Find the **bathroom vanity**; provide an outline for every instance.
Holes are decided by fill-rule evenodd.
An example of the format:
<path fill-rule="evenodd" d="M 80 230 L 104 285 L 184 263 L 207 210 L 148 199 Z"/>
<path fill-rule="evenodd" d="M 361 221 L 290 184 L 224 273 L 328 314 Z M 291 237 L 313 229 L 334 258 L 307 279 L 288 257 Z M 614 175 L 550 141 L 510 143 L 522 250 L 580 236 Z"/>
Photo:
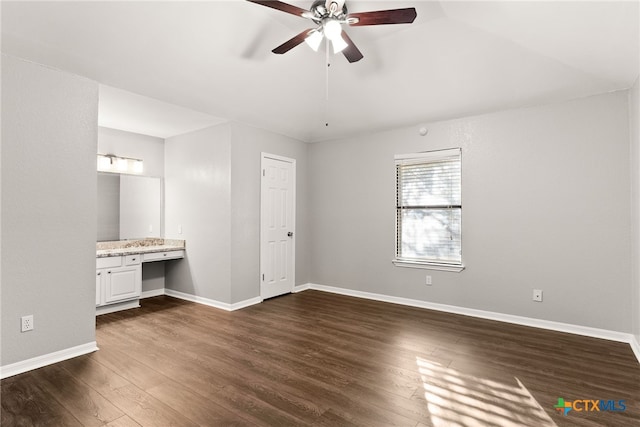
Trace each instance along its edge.
<path fill-rule="evenodd" d="M 142 239 L 102 242 L 96 243 L 96 315 L 132 308 L 138 307 L 142 289 L 142 270 L 144 263 L 164 261 L 185 258 L 185 240 L 154 238 Z"/>

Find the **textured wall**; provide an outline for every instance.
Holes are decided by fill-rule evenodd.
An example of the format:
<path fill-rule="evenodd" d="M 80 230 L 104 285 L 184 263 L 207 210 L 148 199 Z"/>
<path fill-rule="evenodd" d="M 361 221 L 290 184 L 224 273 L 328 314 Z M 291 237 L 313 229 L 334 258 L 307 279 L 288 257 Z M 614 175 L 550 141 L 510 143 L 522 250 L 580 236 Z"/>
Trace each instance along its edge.
<path fill-rule="evenodd" d="M 95 243 L 97 230 L 96 221 L 96 164 L 98 85 L 92 81 L 12 57 L 2 55 L 2 222 L 2 302 L 2 366 L 95 341 Z M 34 331 L 20 333 L 20 316 L 34 314 Z"/>
<path fill-rule="evenodd" d="M 631 89 L 629 95 L 630 138 L 631 154 L 632 220 L 632 232 L 631 236 L 632 240 L 631 252 L 632 260 L 632 297 L 633 325 L 633 333 L 639 346 L 640 344 L 640 77 Z"/>
<path fill-rule="evenodd" d="M 166 288 L 226 303 L 236 303 L 260 296 L 260 244 L 260 171 L 261 151 L 296 159 L 297 164 L 296 245 L 296 284 L 307 283 L 309 278 L 307 199 L 307 159 L 308 145 L 287 137 L 237 123 L 228 123 L 168 139 L 165 143 L 166 201 L 166 237 L 186 239 L 188 259 L 168 264 L 166 270 Z M 182 226 L 183 234 L 178 234 L 178 226 Z"/>
<path fill-rule="evenodd" d="M 563 103 L 527 108 L 429 124 L 426 137 L 419 136 L 418 126 L 312 145 L 309 152 L 310 166 L 311 281 L 318 284 L 484 310 L 625 332 L 631 329 L 629 134 L 627 91 Z M 458 273 L 394 267 L 391 263 L 394 253 L 395 178 L 393 155 L 453 147 L 462 147 L 463 261 L 467 269 Z M 532 302 L 533 288 L 544 290 L 544 303 Z M 425 286 L 425 274 L 433 276 L 433 286 Z"/>
<path fill-rule="evenodd" d="M 230 131 L 228 123 L 183 135 L 165 139 L 165 236 L 169 238 L 186 239 L 186 259 L 167 262 L 165 268 L 165 284 L 167 288 L 181 292 L 225 303 L 231 303 L 230 287 Z M 178 233 L 178 226 L 182 226 L 182 234 Z"/>

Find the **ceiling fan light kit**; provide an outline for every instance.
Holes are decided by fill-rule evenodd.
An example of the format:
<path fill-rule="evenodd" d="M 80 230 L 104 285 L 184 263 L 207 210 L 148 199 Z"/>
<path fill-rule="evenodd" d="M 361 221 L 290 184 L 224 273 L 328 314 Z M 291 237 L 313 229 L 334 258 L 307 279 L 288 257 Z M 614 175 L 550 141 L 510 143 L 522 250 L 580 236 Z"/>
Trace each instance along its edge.
<path fill-rule="evenodd" d="M 340 37 L 342 30 L 341 24 L 337 20 L 329 18 L 327 18 L 322 22 L 323 26 L 323 31 L 326 37 L 332 41 Z"/>
<path fill-rule="evenodd" d="M 271 51 L 277 54 L 283 54 L 305 41 L 316 52 L 325 37 L 331 43 L 335 54 L 341 52 L 350 63 L 356 62 L 364 57 L 344 30 L 342 26 L 346 24 L 350 26 L 358 26 L 411 23 L 415 20 L 417 14 L 415 8 L 396 9 L 348 14 L 344 0 L 316 0 L 308 11 L 286 3 L 274 0 L 247 0 L 247 1 L 312 20 L 318 27 L 314 29 L 307 29 Z"/>
<path fill-rule="evenodd" d="M 316 53 L 319 49 L 319 47 L 322 42 L 324 38 L 322 32 L 319 30 L 311 30 L 305 40 L 305 41 L 309 47 L 315 51 Z"/>

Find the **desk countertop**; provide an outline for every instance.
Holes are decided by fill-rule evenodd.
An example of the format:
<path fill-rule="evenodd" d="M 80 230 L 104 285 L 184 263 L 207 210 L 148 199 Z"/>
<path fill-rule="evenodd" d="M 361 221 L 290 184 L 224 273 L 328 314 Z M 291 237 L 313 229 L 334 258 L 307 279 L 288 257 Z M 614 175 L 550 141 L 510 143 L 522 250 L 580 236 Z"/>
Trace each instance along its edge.
<path fill-rule="evenodd" d="M 96 247 L 96 258 L 115 256 L 161 252 L 177 250 L 185 250 L 185 240 L 166 239 L 154 238 L 150 239 L 129 240 L 106 242 L 97 242 Z"/>

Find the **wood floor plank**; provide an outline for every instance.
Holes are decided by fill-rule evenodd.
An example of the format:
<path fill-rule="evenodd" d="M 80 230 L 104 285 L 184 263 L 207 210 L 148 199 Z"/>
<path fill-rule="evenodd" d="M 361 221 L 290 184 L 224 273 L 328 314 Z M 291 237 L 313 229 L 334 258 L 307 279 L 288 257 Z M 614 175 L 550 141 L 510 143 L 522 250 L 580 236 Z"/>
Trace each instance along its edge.
<path fill-rule="evenodd" d="M 310 421 L 317 419 L 313 408 L 301 411 L 298 405 L 292 404 L 276 390 L 270 390 L 256 385 L 241 387 L 230 385 L 225 388 L 224 392 L 219 393 L 214 399 L 217 403 L 234 411 L 258 425 L 267 426 L 293 426 L 308 425 Z M 292 412 L 291 409 L 297 409 Z"/>
<path fill-rule="evenodd" d="M 333 427 L 337 426 L 344 427 L 360 427 L 362 424 L 355 422 L 350 421 L 337 414 L 333 410 L 329 410 L 324 412 L 321 417 L 312 424 L 313 427 Z"/>
<path fill-rule="evenodd" d="M 433 364 L 423 363 L 420 368 L 423 375 L 423 388 L 420 394 L 416 394 L 415 398 L 425 403 L 433 418 L 453 422 L 467 420 L 484 420 L 491 425 L 504 425 L 528 427 L 550 427 L 555 425 L 546 412 L 533 397 L 530 390 L 524 386 L 518 378 L 512 378 L 503 377 L 498 380 L 484 376 L 471 375 L 454 369 L 440 366 Z"/>
<path fill-rule="evenodd" d="M 60 427 L 58 426 L 82 427 L 81 423 L 66 409 L 56 401 L 52 395 L 43 388 L 31 371 L 2 381 L 1 388 L 1 409 L 0 422 L 3 427 L 25 426 Z"/>
<path fill-rule="evenodd" d="M 125 414 L 117 409 L 114 405 L 93 389 L 84 383 L 77 380 L 59 365 L 51 365 L 34 371 L 34 377 L 40 386 L 50 394 L 57 402 L 68 410 L 77 419 L 85 426 L 90 427 L 101 426 L 120 417 Z"/>
<path fill-rule="evenodd" d="M 188 412 L 183 414 L 192 421 L 200 425 L 241 426 L 256 426 L 254 424 L 235 413 L 213 402 L 212 400 L 205 397 L 176 382 L 167 382 L 154 387 L 148 390 L 148 393 L 177 411 L 181 411 L 185 408 L 189 408 Z"/>
<path fill-rule="evenodd" d="M 123 415 L 123 416 L 105 425 L 105 427 L 141 427 L 140 424 L 136 423 L 136 422 L 126 415 Z"/>
<path fill-rule="evenodd" d="M 186 417 L 166 404 L 150 395 L 143 390 L 133 385 L 128 385 L 114 390 L 109 390 L 105 396 L 116 406 L 129 416 L 134 421 L 143 426 L 174 427 L 188 427 L 197 426 L 197 424 L 191 421 Z"/>
<path fill-rule="evenodd" d="M 152 368 L 151 366 L 140 363 L 134 358 L 130 357 L 127 353 L 115 348 L 107 346 L 91 356 L 94 360 L 110 369 L 126 379 L 131 383 L 144 390 L 155 386 L 169 380 L 169 379 Z"/>
<path fill-rule="evenodd" d="M 184 383 L 204 396 L 211 396 L 230 384 L 240 387 L 250 384 L 254 387 L 272 388 L 282 390 L 285 394 L 288 388 L 286 374 L 280 373 L 287 370 L 263 364 L 261 358 L 254 363 L 243 367 L 240 355 L 235 359 L 236 365 L 231 357 L 215 358 L 208 354 L 216 351 L 217 347 L 209 347 L 205 342 L 191 343 L 197 349 L 189 348 L 184 345 L 167 352 L 151 355 L 141 352 L 136 352 L 137 362 L 149 364 L 157 362 L 158 370 L 171 377 L 181 377 Z M 300 403 L 302 407 L 316 406 L 309 404 Z M 298 384 L 304 384 L 306 381 L 298 379 Z M 219 384 L 219 387 L 210 387 L 211 384 Z M 238 366 L 249 369 L 237 369 Z"/>
<path fill-rule="evenodd" d="M 399 396 L 398 394 L 387 391 L 379 387 L 371 386 L 370 383 L 355 383 L 349 385 L 344 391 L 351 396 L 358 396 L 358 399 L 365 401 L 370 404 L 380 408 L 389 410 L 394 413 L 410 419 L 415 423 L 415 419 L 426 423 L 430 421 L 430 414 L 425 402 L 414 398 L 415 393 L 422 389 L 422 387 L 415 389 L 413 394 L 408 397 Z"/>
<path fill-rule="evenodd" d="M 90 354 L 81 356 L 61 362 L 57 364 L 78 380 L 82 381 L 95 390 L 104 395 L 107 392 L 130 384 L 130 382 L 112 370 L 101 364 L 97 360 L 95 352 Z"/>
<path fill-rule="evenodd" d="M 206 383 L 231 384 L 241 387 L 245 384 L 256 384 L 256 386 L 276 388 L 290 395 L 296 395 L 300 386 L 313 395 L 316 402 L 324 395 L 338 391 L 330 384 L 322 384 L 324 380 L 333 383 L 336 373 L 317 364 L 301 363 L 295 356 L 282 358 L 283 353 L 276 351 L 263 351 L 257 359 L 250 349 L 239 345 L 239 351 L 228 351 L 238 347 L 228 339 L 220 339 L 218 343 L 201 340 L 180 343 L 177 347 L 165 347 L 166 352 L 150 355 L 141 350 L 135 352 L 139 362 L 150 364 L 157 361 L 158 370 L 171 377 L 178 375 L 184 378 L 189 378 L 189 382 L 198 386 L 193 388 L 206 395 Z M 144 343 L 146 339 L 142 338 L 136 342 L 126 342 L 126 346 L 134 346 L 148 347 L 150 343 Z M 203 384 L 202 380 L 208 376 L 212 378 Z M 313 406 L 321 405 L 321 401 Z M 294 388 L 288 384 L 294 383 Z M 121 335 L 118 340 L 123 340 Z M 311 406 L 307 402 L 306 407 Z"/>
<path fill-rule="evenodd" d="M 142 300 L 142 308 L 98 316 L 96 335 L 100 351 L 2 381 L 2 425 L 106 425 L 111 427 L 216 425 L 261 426 L 394 426 L 425 427 L 498 425 L 519 427 L 576 426 L 640 426 L 640 367 L 628 345 L 569 334 L 314 291 L 278 297 L 233 313 L 164 296 Z M 554 407 L 558 399 L 625 399 L 626 411 L 575 412 L 563 417 Z"/>

